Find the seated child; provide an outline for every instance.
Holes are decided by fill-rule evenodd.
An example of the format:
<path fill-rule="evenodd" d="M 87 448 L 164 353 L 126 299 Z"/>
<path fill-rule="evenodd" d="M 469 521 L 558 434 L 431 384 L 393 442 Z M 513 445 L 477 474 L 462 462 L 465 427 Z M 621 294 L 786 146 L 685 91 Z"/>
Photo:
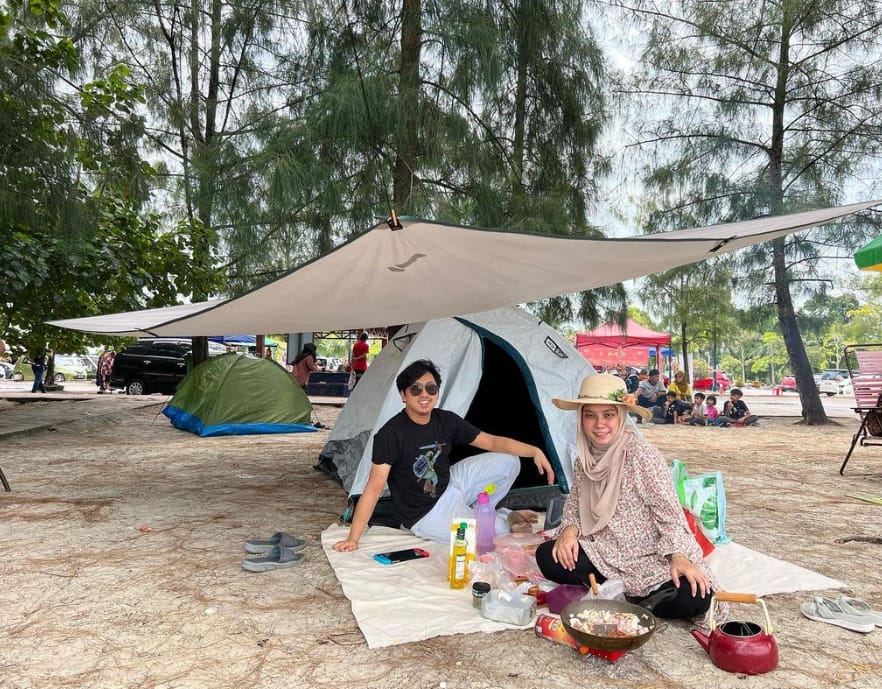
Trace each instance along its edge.
<path fill-rule="evenodd" d="M 706 409 L 707 425 L 714 426 L 720 426 L 724 425 L 719 416 L 719 411 L 716 407 L 716 403 L 717 401 L 715 395 L 708 395 L 706 399 Z"/>
<path fill-rule="evenodd" d="M 705 395 L 701 392 L 696 392 L 694 396 L 694 403 L 690 414 L 685 419 L 685 423 L 692 425 L 706 426 L 707 421 L 707 415 L 708 417 L 707 406 L 705 403 Z"/>
<path fill-rule="evenodd" d="M 678 399 L 678 393 L 674 391 L 668 391 L 666 394 L 666 400 L 664 404 L 663 411 L 664 423 L 669 424 L 677 424 L 682 416 L 688 414 L 691 409 L 692 405 L 682 400 Z"/>
<path fill-rule="evenodd" d="M 742 398 L 743 394 L 739 388 L 732 388 L 730 391 L 730 398 L 724 405 L 723 412 L 720 419 L 727 423 L 733 423 L 742 424 L 746 426 L 754 424 L 758 421 L 758 417 L 751 414 L 748 407 Z"/>

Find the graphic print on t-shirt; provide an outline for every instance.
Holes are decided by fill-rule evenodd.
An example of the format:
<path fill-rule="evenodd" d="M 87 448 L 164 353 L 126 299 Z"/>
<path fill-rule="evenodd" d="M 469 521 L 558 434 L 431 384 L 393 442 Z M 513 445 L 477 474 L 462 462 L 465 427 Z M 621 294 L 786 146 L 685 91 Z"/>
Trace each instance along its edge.
<path fill-rule="evenodd" d="M 422 446 L 418 449 L 422 452 L 416 459 L 413 465 L 413 473 L 422 483 L 423 492 L 427 494 L 433 498 L 436 497 L 436 488 L 438 477 L 435 468 L 436 459 L 440 456 L 444 443 L 433 442 L 432 444 Z"/>

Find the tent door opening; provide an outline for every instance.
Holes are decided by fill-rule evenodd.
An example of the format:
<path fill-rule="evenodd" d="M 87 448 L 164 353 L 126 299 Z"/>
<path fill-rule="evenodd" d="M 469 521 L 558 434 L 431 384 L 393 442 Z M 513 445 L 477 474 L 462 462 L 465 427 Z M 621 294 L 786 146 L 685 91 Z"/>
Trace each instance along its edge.
<path fill-rule="evenodd" d="M 556 452 L 531 389 L 535 390 L 530 375 L 503 346 L 482 333 L 483 369 L 478 387 L 465 418 L 479 429 L 490 434 L 506 436 L 542 448 L 552 465 L 557 467 Z M 532 459 L 521 457 L 521 471 L 511 491 L 500 504 L 507 507 L 521 509 L 528 508 L 545 510 L 550 494 L 555 495 L 561 493 L 557 477 L 554 485 L 548 486 L 546 478 L 538 473 Z M 468 446 L 455 449 L 451 454 L 451 464 L 481 452 L 478 448 Z"/>

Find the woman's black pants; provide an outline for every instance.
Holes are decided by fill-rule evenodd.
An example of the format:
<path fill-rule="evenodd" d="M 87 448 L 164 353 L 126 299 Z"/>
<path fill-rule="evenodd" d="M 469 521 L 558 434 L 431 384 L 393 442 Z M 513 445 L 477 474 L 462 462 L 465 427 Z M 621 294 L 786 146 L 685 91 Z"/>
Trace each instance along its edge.
<path fill-rule="evenodd" d="M 639 604 L 654 600 L 658 600 L 651 609 L 656 617 L 670 619 L 691 619 L 707 612 L 710 606 L 712 591 L 703 598 L 699 594 L 693 597 L 690 584 L 686 578 L 681 576 L 679 588 L 675 587 L 672 580 L 667 580 L 647 596 L 636 598 L 629 597 L 629 601 Z M 597 569 L 580 547 L 574 570 L 566 570 L 552 558 L 552 550 L 556 541 L 549 541 L 540 545 L 536 552 L 537 565 L 545 578 L 556 583 L 588 586 L 588 576 L 593 572 L 598 583 L 603 583 L 606 579 Z"/>

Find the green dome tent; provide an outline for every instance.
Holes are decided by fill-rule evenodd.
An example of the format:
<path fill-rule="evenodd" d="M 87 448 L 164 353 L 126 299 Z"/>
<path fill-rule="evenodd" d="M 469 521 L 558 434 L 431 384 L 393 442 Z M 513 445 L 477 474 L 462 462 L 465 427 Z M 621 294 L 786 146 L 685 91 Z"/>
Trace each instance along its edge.
<path fill-rule="evenodd" d="M 174 426 L 204 436 L 302 432 L 317 430 L 309 423 L 312 408 L 305 392 L 281 366 L 267 359 L 258 359 L 230 353 L 209 358 L 186 376 L 163 411 Z"/>

